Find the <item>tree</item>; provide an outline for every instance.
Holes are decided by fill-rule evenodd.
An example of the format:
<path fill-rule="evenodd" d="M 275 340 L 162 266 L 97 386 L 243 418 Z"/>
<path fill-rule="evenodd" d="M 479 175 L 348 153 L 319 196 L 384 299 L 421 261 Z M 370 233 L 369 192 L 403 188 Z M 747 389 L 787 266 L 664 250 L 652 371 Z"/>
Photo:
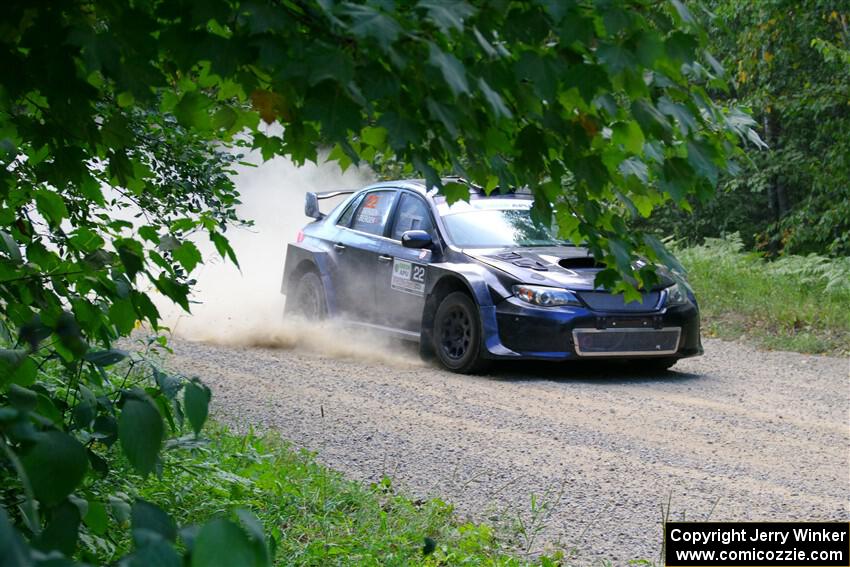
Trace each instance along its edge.
<path fill-rule="evenodd" d="M 756 245 L 771 253 L 813 253 L 843 255 L 850 253 L 850 146 L 843 134 L 850 125 L 850 75 L 841 58 L 849 46 L 847 3 L 821 0 L 770 0 L 755 4 L 731 0 L 715 0 L 707 3 L 712 16 L 706 18 L 712 49 L 731 73 L 732 89 L 727 96 L 729 103 L 751 107 L 769 149 L 755 153 L 742 166 L 740 174 L 727 178 L 720 186 L 718 199 L 698 207 L 696 218 L 680 218 L 674 225 L 678 233 L 691 239 L 740 231 L 748 246 Z"/>
<path fill-rule="evenodd" d="M 37 500 L 51 522 L 15 513 L 14 522 L 33 543 L 70 554 L 74 549 L 39 540 L 39 533 L 50 533 L 55 518 L 75 518 L 67 503 L 87 473 L 79 439 L 97 439 L 99 425 L 116 422 L 123 452 L 143 475 L 154 469 L 165 417 L 184 408 L 204 417 L 208 394 L 197 394 L 198 383 L 186 383 L 182 406 L 174 383 L 154 367 L 147 390 L 104 383 L 102 368 L 127 357 L 111 345 L 141 320 L 156 329 L 159 316 L 148 295 L 149 286 L 187 308 L 192 269 L 203 260 L 187 235 L 206 232 L 221 255 L 237 261 L 224 235 L 238 199 L 228 178 L 229 147 L 244 145 L 300 162 L 315 160 L 322 147 L 340 162 L 396 163 L 403 173 L 422 175 L 453 201 L 467 197 L 466 185 L 441 183 L 441 174 L 457 173 L 488 190 L 525 185 L 534 190 L 536 217 L 548 221 L 554 214 L 564 237 L 585 242 L 608 267 L 597 281 L 635 295 L 635 287 L 656 282 L 653 261 L 673 261 L 655 237 L 630 227 L 630 220 L 667 206 L 690 207 L 688 197 L 709 198 L 720 174 L 732 166 L 740 138 L 758 141 L 747 114 L 715 104 L 705 88 L 723 88 L 721 64 L 705 49 L 706 36 L 681 0 L 527 1 L 450 2 L 423 0 L 417 3 L 268 0 L 157 0 L 127 4 L 87 0 L 13 2 L 0 15 L 2 51 L 0 66 L 0 317 L 12 347 L 2 351 L 0 443 L 7 454 L 5 478 L 18 478 L 16 497 L 35 512 Z M 28 490 L 27 461 L 68 479 L 59 491 Z M 118 403 L 90 406 L 92 389 L 114 395 Z M 282 123 L 282 136 L 262 134 L 259 121 Z M 62 464 L 43 457 L 58 447 L 70 456 Z M 0 538 L 21 539 L 0 516 Z M 172 548 L 169 537 L 142 542 Z M 60 378 L 50 381 L 43 370 L 57 366 Z M 635 270 L 638 252 L 652 261 Z M 58 420 L 42 419 L 52 405 Z M 63 521 L 64 534 L 75 529 L 73 521 Z M 204 419 L 188 417 L 196 432 Z M 37 437 L 19 436 L 34 427 Z M 51 406 L 34 404 L 44 396 Z"/>

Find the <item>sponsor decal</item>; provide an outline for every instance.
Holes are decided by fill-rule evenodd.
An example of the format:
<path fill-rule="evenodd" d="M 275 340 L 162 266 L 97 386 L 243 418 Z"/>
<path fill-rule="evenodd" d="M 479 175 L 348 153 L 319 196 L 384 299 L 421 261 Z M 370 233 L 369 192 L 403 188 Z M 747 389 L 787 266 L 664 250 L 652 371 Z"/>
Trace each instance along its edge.
<path fill-rule="evenodd" d="M 369 194 L 366 198 L 363 207 L 365 209 L 373 209 L 377 208 L 381 197 L 377 194 Z"/>
<path fill-rule="evenodd" d="M 426 266 L 402 260 L 394 258 L 391 280 L 391 287 L 396 290 L 421 296 L 424 295 Z"/>
<path fill-rule="evenodd" d="M 383 216 L 383 212 L 380 210 L 382 195 L 376 194 L 369 194 L 366 197 L 363 205 L 358 214 L 357 219 L 357 223 L 370 225 L 379 224 L 382 220 Z"/>

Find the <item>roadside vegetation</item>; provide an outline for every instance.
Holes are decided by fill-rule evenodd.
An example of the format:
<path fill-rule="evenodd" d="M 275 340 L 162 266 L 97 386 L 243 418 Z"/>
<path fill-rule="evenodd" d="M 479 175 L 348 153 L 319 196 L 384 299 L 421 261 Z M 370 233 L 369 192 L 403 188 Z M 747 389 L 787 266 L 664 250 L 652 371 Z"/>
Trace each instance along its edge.
<path fill-rule="evenodd" d="M 764 348 L 839 355 L 850 355 L 850 257 L 832 258 L 812 254 L 808 256 L 785 255 L 773 260 L 766 259 L 763 253 L 745 251 L 739 238 L 735 236 L 725 239 L 706 239 L 702 245 L 685 248 L 676 253 L 688 272 L 688 276 L 700 303 L 704 336 L 714 336 L 726 339 L 745 338 Z"/>
<path fill-rule="evenodd" d="M 205 418 L 209 393 L 194 380 L 166 373 L 155 364 L 169 353 L 161 341 L 141 340 L 133 354 L 111 353 L 110 369 L 98 366 L 102 384 L 88 388 L 78 401 L 63 386 L 61 365 L 49 360 L 25 386 L 15 383 L 9 389 L 10 407 L 0 415 L 0 432 L 31 447 L 30 452 L 12 467 L 0 466 L 0 504 L 32 532 L 33 550 L 29 557 L 23 539 L 11 530 L 10 517 L 0 508 L 0 565 L 37 565 L 60 552 L 88 565 L 228 567 L 280 565 L 478 565 L 489 566 L 560 565 L 558 557 L 521 558 L 505 548 L 489 526 L 458 522 L 451 505 L 437 499 L 417 500 L 396 491 L 388 477 L 372 485 L 355 482 L 317 463 L 313 455 L 295 449 L 274 434 L 235 433 Z M 167 424 L 160 447 L 138 448 L 145 441 L 109 417 L 112 404 L 140 414 L 161 411 Z M 79 446 L 37 433 L 25 425 L 31 418 L 59 423 L 68 414 L 70 430 L 86 438 Z M 52 502 L 61 497 L 67 504 L 47 514 L 46 528 L 36 531 L 36 520 L 47 511 L 35 500 Z M 67 477 L 50 475 L 61 463 Z M 73 481 L 90 471 L 85 481 L 75 486 Z M 90 434 L 82 429 L 92 422 Z"/>
<path fill-rule="evenodd" d="M 322 565 L 345 564 L 370 565 L 491 565 L 495 566 L 556 565 L 556 557 L 544 557 L 526 562 L 502 550 L 489 526 L 458 522 L 450 505 L 437 499 L 415 500 L 396 490 L 388 478 L 370 485 L 347 480 L 339 473 L 317 463 L 310 453 L 296 450 L 274 435 L 236 434 L 214 423 L 207 428 L 205 438 L 179 450 L 166 453 L 162 477 L 145 480 L 133 474 L 129 467 L 120 467 L 107 479 L 115 490 L 156 504 L 172 512 L 179 525 L 197 525 L 237 509 L 251 510 L 261 522 L 270 540 L 273 563 L 277 565 Z M 131 543 L 125 535 L 117 546 L 119 553 L 129 551 Z M 113 557 L 101 556 L 104 563 Z"/>

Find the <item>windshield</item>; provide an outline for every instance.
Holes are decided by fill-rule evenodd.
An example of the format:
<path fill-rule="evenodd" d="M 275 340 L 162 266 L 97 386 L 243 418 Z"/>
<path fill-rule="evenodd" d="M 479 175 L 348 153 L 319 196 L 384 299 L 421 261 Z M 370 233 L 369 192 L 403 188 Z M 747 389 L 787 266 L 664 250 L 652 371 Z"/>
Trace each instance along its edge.
<path fill-rule="evenodd" d="M 443 220 L 453 244 L 462 248 L 495 248 L 563 245 L 567 243 L 557 238 L 556 231 L 549 227 L 534 222 L 531 217 L 531 211 L 527 208 L 513 208 L 508 210 L 500 209 L 475 209 L 443 215 Z"/>

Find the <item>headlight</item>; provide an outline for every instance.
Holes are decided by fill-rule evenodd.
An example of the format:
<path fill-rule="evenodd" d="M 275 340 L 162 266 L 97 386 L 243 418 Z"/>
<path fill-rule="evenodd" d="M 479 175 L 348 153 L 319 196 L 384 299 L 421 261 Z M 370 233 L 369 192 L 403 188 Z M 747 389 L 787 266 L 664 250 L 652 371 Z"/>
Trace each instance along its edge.
<path fill-rule="evenodd" d="M 565 289 L 541 286 L 527 285 L 515 285 L 512 292 L 520 299 L 531 304 L 547 307 L 569 305 L 582 305 L 573 293 Z"/>
<path fill-rule="evenodd" d="M 667 288 L 667 298 L 666 302 L 667 306 L 672 306 L 683 305 L 689 302 L 687 294 L 683 286 L 676 284 Z"/>

